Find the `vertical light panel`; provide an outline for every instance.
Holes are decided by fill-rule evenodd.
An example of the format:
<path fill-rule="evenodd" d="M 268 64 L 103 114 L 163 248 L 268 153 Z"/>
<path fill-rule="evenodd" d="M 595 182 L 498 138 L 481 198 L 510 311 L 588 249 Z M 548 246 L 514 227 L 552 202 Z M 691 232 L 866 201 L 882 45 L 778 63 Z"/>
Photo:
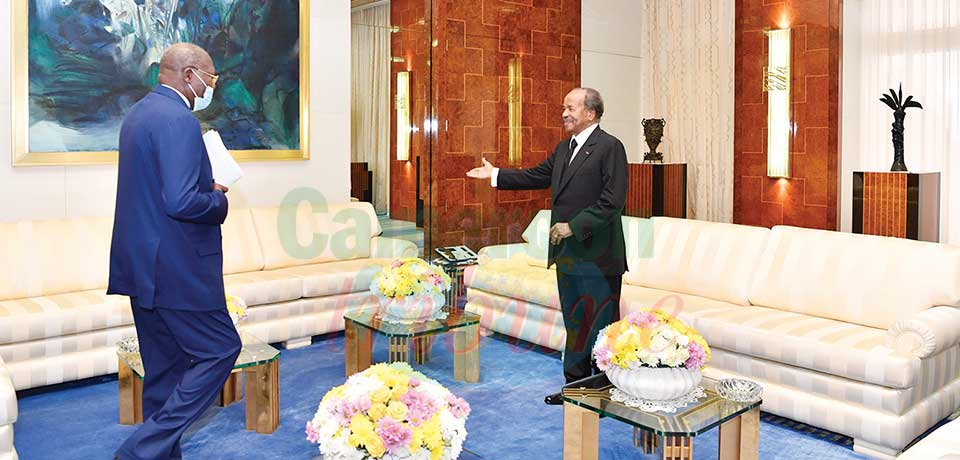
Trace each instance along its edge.
<path fill-rule="evenodd" d="M 764 72 L 763 90 L 767 92 L 768 109 L 767 176 L 787 179 L 790 175 L 790 140 L 792 133 L 792 123 L 790 119 L 790 87 L 791 29 L 779 29 L 766 32 L 768 41 L 768 64 Z"/>
<path fill-rule="evenodd" d="M 397 124 L 396 156 L 399 161 L 409 161 L 410 137 L 411 133 L 410 122 L 410 104 L 409 81 L 409 72 L 397 72 L 397 86 L 395 106 L 396 106 Z"/>
<path fill-rule="evenodd" d="M 522 66 L 520 56 L 509 60 L 508 71 L 508 130 L 509 134 L 508 161 L 509 165 L 519 165 L 522 161 L 522 126 Z"/>

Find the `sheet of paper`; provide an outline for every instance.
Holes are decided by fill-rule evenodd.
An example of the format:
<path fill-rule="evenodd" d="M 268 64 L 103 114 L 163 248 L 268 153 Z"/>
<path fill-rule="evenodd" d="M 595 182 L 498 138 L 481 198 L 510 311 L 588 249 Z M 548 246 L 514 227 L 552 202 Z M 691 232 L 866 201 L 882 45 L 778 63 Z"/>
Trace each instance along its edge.
<path fill-rule="evenodd" d="M 226 148 L 218 132 L 214 130 L 209 130 L 203 136 L 204 141 L 212 168 L 213 175 L 215 182 L 225 186 L 230 186 L 239 180 L 244 175 L 239 165 Z"/>

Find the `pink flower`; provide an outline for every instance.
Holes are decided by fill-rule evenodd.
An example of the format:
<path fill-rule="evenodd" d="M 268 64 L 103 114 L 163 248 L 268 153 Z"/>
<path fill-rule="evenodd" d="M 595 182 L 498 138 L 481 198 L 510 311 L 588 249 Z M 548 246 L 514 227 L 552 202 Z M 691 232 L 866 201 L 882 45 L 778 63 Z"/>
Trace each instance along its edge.
<path fill-rule="evenodd" d="M 346 400 L 337 401 L 333 408 L 333 414 L 339 424 L 343 427 L 349 426 L 352 418 L 355 414 L 369 410 L 371 403 L 370 398 L 365 396 L 355 401 L 349 402 Z"/>
<path fill-rule="evenodd" d="M 408 382 L 408 385 L 410 388 L 414 388 L 418 387 L 421 383 L 418 379 L 414 378 L 410 378 Z"/>
<path fill-rule="evenodd" d="M 407 419 L 411 425 L 418 426 L 432 418 L 437 410 L 437 403 L 427 395 L 419 391 L 411 390 L 401 397 L 401 401 L 408 406 Z"/>
<path fill-rule="evenodd" d="M 694 370 L 702 368 L 706 363 L 706 359 L 707 359 L 705 351 L 698 342 L 691 341 L 688 345 L 689 358 L 685 361 L 684 366 L 688 369 Z"/>
<path fill-rule="evenodd" d="M 463 399 L 450 394 L 446 397 L 446 401 L 452 414 L 457 418 L 464 419 L 471 413 L 471 406 Z"/>
<path fill-rule="evenodd" d="M 655 328 L 659 323 L 655 316 L 649 312 L 633 312 L 627 316 L 626 320 L 632 325 L 643 328 Z"/>
<path fill-rule="evenodd" d="M 413 434 L 411 429 L 396 421 L 389 417 L 383 417 L 378 422 L 376 432 L 382 439 L 386 448 L 387 452 L 392 453 L 409 444 L 412 438 Z"/>
<path fill-rule="evenodd" d="M 305 431 L 307 436 L 307 441 L 311 443 L 318 443 L 320 439 L 320 434 L 318 430 L 313 427 L 312 423 L 308 421 L 306 425 Z"/>
<path fill-rule="evenodd" d="M 394 260 L 391 264 L 391 268 L 399 268 L 403 266 L 403 262 L 400 260 Z"/>
<path fill-rule="evenodd" d="M 599 346 L 594 351 L 594 356 L 597 363 L 597 367 L 602 371 L 608 370 L 612 365 L 612 352 L 608 347 L 604 346 Z"/>

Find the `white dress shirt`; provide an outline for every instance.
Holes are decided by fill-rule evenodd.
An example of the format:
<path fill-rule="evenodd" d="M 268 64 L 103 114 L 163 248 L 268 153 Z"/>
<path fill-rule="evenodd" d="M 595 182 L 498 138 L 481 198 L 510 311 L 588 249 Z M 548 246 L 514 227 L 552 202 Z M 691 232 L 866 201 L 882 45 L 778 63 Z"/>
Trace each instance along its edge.
<path fill-rule="evenodd" d="M 588 139 L 599 125 L 599 123 L 595 123 L 590 125 L 579 133 L 571 138 L 571 139 L 568 143 L 568 147 L 572 141 L 576 139 L 577 145 L 572 154 L 570 160 L 570 164 Z M 493 168 L 491 175 L 491 184 L 493 187 L 497 187 L 497 181 L 498 173 L 500 168 Z"/>
<path fill-rule="evenodd" d="M 173 87 L 165 84 L 161 84 L 161 86 L 163 86 L 172 90 L 178 94 L 183 100 L 189 109 L 190 108 L 190 104 L 187 98 L 180 91 Z"/>

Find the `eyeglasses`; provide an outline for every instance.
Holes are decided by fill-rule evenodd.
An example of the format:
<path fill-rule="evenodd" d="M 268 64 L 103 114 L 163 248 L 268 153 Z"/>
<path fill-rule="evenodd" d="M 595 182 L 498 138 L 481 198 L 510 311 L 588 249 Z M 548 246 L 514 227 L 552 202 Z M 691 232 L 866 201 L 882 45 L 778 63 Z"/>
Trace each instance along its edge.
<path fill-rule="evenodd" d="M 219 78 L 219 75 L 213 74 L 210 73 L 196 67 L 190 67 L 187 69 L 191 69 L 199 72 L 211 78 L 211 81 L 210 86 L 216 86 L 217 82 Z"/>

